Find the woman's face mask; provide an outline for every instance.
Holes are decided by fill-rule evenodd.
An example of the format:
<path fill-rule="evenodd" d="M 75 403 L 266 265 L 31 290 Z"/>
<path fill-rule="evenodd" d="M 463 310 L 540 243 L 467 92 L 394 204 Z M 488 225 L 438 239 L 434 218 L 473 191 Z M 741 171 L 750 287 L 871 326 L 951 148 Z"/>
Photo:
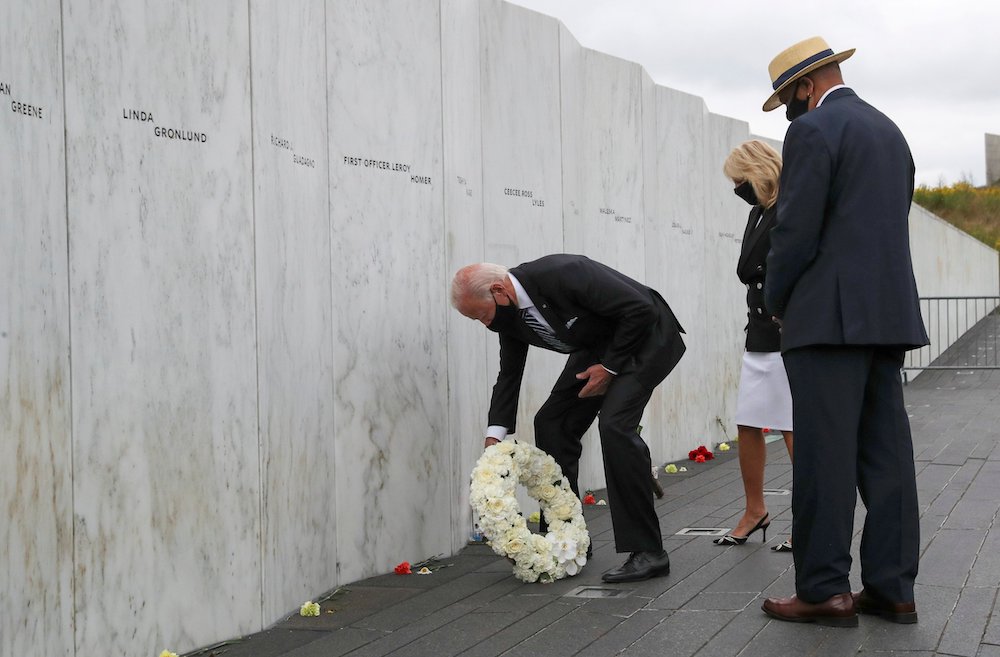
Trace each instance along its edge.
<path fill-rule="evenodd" d="M 755 206 L 760 204 L 756 196 L 754 189 L 749 181 L 745 181 L 734 187 L 734 193 L 750 205 Z"/>

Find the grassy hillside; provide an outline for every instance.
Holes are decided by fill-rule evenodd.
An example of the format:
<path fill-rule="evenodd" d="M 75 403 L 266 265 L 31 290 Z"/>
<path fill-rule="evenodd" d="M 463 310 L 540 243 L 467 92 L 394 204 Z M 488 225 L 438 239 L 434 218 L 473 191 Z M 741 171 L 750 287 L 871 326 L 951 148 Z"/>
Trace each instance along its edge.
<path fill-rule="evenodd" d="M 976 188 L 966 182 L 960 182 L 953 185 L 933 187 L 920 186 L 914 192 L 914 202 L 939 216 L 993 248 L 1000 250 L 1000 186 Z"/>

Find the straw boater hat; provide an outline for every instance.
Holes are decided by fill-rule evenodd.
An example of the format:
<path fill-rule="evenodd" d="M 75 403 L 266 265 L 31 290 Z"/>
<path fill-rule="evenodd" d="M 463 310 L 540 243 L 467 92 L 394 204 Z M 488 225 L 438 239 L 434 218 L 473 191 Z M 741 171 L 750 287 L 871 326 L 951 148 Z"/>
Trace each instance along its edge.
<path fill-rule="evenodd" d="M 835 54 L 822 37 L 812 37 L 796 44 L 779 53 L 771 62 L 769 66 L 769 72 L 772 82 L 773 94 L 764 102 L 763 111 L 770 111 L 782 105 L 777 96 L 789 85 L 808 73 L 827 64 L 834 62 L 842 62 L 855 53 L 854 48 Z"/>

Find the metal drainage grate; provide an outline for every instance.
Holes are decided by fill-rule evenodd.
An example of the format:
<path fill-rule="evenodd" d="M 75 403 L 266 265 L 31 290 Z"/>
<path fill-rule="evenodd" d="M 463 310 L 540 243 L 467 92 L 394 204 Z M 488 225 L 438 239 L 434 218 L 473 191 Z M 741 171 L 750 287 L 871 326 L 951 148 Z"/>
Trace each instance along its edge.
<path fill-rule="evenodd" d="M 790 495 L 791 491 L 786 489 L 763 489 L 763 494 L 766 495 L 786 495 L 784 496 Z"/>
<path fill-rule="evenodd" d="M 677 532 L 676 535 L 691 536 L 723 536 L 730 530 L 727 528 L 699 528 L 695 527 L 693 528 L 684 528 Z"/>
<path fill-rule="evenodd" d="M 597 586 L 585 586 L 577 587 L 566 593 L 564 597 L 588 598 L 592 599 L 597 598 L 620 598 L 626 596 L 630 593 L 630 589 L 605 588 Z"/>

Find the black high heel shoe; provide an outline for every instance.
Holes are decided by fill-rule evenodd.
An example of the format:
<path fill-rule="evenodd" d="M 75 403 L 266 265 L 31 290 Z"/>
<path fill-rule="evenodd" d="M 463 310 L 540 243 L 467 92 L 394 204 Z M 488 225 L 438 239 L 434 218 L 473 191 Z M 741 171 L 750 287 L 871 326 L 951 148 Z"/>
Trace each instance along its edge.
<path fill-rule="evenodd" d="M 749 537 L 758 530 L 763 531 L 763 542 L 766 542 L 766 531 L 770 523 L 769 514 L 767 512 L 747 534 L 747 536 L 739 537 L 728 534 L 714 540 L 713 543 L 717 545 L 727 546 L 734 545 L 741 545 L 745 544 Z"/>

